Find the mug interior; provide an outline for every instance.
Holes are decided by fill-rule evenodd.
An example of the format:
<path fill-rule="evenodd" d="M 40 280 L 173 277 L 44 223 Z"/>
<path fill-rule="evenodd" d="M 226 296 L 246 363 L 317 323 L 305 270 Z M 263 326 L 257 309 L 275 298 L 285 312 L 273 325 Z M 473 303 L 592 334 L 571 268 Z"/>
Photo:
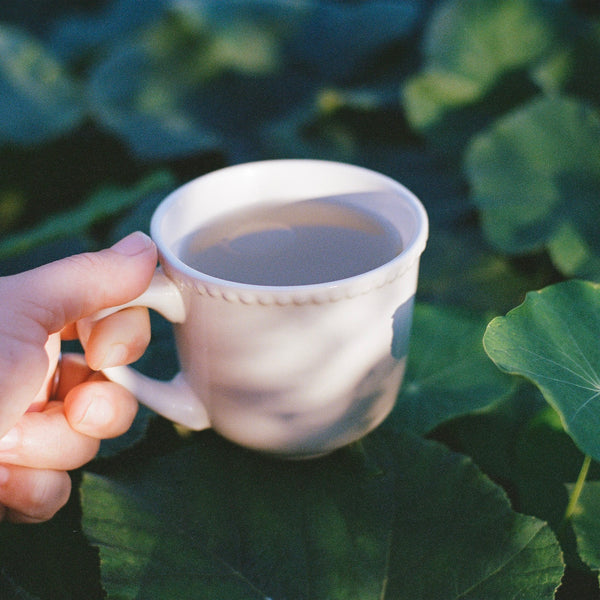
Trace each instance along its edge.
<path fill-rule="evenodd" d="M 408 269 L 417 260 L 424 249 L 428 232 L 427 215 L 419 200 L 406 188 L 389 177 L 361 167 L 335 162 L 305 159 L 291 159 L 254 162 L 228 167 L 202 176 L 184 185 L 173 192 L 159 205 L 152 219 L 151 233 L 160 250 L 162 258 L 177 270 L 193 278 L 217 285 L 242 288 L 289 287 L 285 286 L 260 286 L 223 280 L 196 271 L 181 260 L 181 244 L 190 234 L 213 221 L 256 205 L 286 204 L 308 200 L 325 200 L 332 203 L 339 202 L 367 213 L 383 221 L 397 232 L 401 240 L 402 250 L 397 256 L 373 271 Z M 339 280 L 326 283 L 291 287 L 309 287 L 338 286 Z M 365 278 L 368 274 L 362 273 L 349 279 Z"/>

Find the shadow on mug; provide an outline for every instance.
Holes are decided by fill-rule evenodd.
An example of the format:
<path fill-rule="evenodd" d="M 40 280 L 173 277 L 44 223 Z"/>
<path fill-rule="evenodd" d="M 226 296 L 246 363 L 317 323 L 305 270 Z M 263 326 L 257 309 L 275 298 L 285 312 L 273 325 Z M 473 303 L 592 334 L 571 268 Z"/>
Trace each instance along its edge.
<path fill-rule="evenodd" d="M 307 431 L 310 427 L 304 411 L 279 413 L 278 417 L 286 429 L 292 427 L 304 432 L 302 436 L 302 445 L 294 455 L 286 451 L 285 458 L 300 460 L 323 456 L 363 437 L 374 429 L 389 415 L 395 404 L 405 371 L 407 358 L 414 303 L 414 296 L 397 308 L 392 319 L 392 342 L 389 354 L 384 356 L 368 370 L 355 387 L 349 399 L 340 404 L 331 405 L 326 409 L 331 414 L 325 415 L 320 411 L 319 424 L 315 425 L 313 431 Z M 279 457 L 278 453 L 259 449 L 270 456 Z M 310 448 L 321 448 L 320 452 L 311 452 Z"/>

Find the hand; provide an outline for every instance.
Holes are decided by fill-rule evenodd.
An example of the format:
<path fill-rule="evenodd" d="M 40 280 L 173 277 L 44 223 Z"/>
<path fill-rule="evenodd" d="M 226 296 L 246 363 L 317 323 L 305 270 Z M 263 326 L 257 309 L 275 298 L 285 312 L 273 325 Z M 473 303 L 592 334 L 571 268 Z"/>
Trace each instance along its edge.
<path fill-rule="evenodd" d="M 72 256 L 17 275 L 0 278 L 0 517 L 16 522 L 39 522 L 51 518 L 69 499 L 71 483 L 67 470 L 80 467 L 96 455 L 101 439 L 120 435 L 129 428 L 137 410 L 137 402 L 124 388 L 107 380 L 97 371 L 101 368 L 134 362 L 142 355 L 150 339 L 149 317 L 146 308 L 128 308 L 92 324 L 83 319 L 102 309 L 122 304 L 136 298 L 148 287 L 156 266 L 157 254 L 153 243 L 145 234 L 135 233 L 125 238 L 110 249 Z M 61 360 L 59 382 L 54 381 L 60 353 L 60 340 L 79 337 L 85 348 L 85 356 L 67 355 Z"/>

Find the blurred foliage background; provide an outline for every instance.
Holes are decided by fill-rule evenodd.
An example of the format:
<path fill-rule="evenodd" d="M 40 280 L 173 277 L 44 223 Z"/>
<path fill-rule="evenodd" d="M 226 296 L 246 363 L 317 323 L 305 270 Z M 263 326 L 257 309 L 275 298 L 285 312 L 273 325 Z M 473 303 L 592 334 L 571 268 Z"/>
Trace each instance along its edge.
<path fill-rule="evenodd" d="M 563 276 L 598 277 L 600 248 L 595 229 L 599 173 L 597 108 L 600 97 L 598 14 L 588 3 L 522 0 L 436 3 L 432 0 L 328 2 L 129 1 L 85 3 L 32 1 L 1 7 L 0 204 L 2 241 L 0 257 L 9 257 L 69 232 L 82 245 L 104 244 L 108 229 L 144 197 L 225 164 L 275 157 L 318 157 L 364 164 L 392 175 L 412 188 L 429 207 L 434 233 L 424 264 L 423 297 L 493 311 L 507 309 L 530 283 L 531 269 L 522 282 L 521 262 L 532 258 Z M 83 206 L 87 208 L 76 222 L 46 219 Z M 43 223 L 46 229 L 12 235 Z M 535 270 L 544 281 L 553 274 Z"/>
<path fill-rule="evenodd" d="M 396 411 L 371 444 L 377 461 L 401 478 L 411 452 L 433 439 L 470 457 L 510 498 L 512 507 L 550 523 L 566 557 L 568 575 L 556 597 L 598 598 L 597 576 L 580 559 L 572 530 L 561 530 L 567 483 L 575 480 L 582 456 L 534 388 L 499 374 L 483 352 L 481 340 L 487 321 L 519 304 L 527 292 L 574 277 L 600 282 L 600 5 L 584 0 L 24 0 L 0 3 L 0 274 L 9 274 L 78 251 L 98 249 L 135 229 L 147 229 L 152 211 L 166 193 L 191 178 L 228 164 L 278 157 L 325 158 L 364 165 L 395 177 L 420 196 L 431 218 L 431 237 L 423 258 L 409 369 Z M 0 526 L 0 582 L 15 598 L 102 597 L 100 584 L 127 597 L 167 598 L 155 588 L 126 589 L 114 578 L 113 557 L 104 554 L 102 578 L 97 557 L 80 531 L 81 509 L 97 539 L 146 515 L 109 484 L 124 481 L 122 456 L 129 457 L 129 475 L 144 461 L 172 451 L 191 452 L 214 486 L 224 472 L 231 490 L 251 494 L 249 504 L 277 505 L 287 488 L 266 482 L 266 472 L 307 489 L 301 500 L 319 512 L 340 504 L 337 491 L 331 505 L 317 502 L 317 483 L 328 490 L 326 472 L 337 471 L 340 489 L 356 495 L 352 458 L 344 454 L 313 467 L 268 466 L 206 433 L 184 437 L 143 410 L 131 434 L 103 446 L 103 457 L 88 469 L 109 479 L 73 474 L 107 503 L 80 505 L 77 490 L 70 507 L 44 530 Z M 274 598 L 356 598 L 357 581 L 344 575 L 361 554 L 330 559 L 338 583 L 321 572 L 311 575 L 322 596 L 297 590 L 288 582 L 310 576 L 290 570 L 269 580 L 263 572 L 281 560 L 276 552 L 241 565 L 222 553 L 223 539 L 209 551 L 245 574 L 252 585 L 226 597 L 264 598 L 271 589 Z M 375 566 L 385 561 L 385 536 L 372 538 L 373 589 L 360 598 L 460 597 L 430 574 L 438 565 L 423 562 L 412 569 L 393 561 L 390 592 L 376 588 L 384 578 Z M 418 456 L 424 470 L 413 473 L 419 486 L 437 496 L 432 515 L 448 514 L 470 498 L 475 506 L 492 484 L 481 474 L 459 488 L 465 498 L 444 501 L 454 484 L 432 482 L 446 459 L 461 474 L 464 465 L 428 445 Z M 138 366 L 156 376 L 171 376 L 176 367 L 169 327 L 156 318 L 152 346 Z M 555 546 L 552 556 L 533 553 L 542 564 L 553 565 L 554 579 L 531 581 L 527 598 L 552 597 L 562 571 Z M 323 518 L 322 531 L 333 533 L 340 518 L 363 524 L 366 505 L 358 504 L 335 518 Z M 383 488 L 400 511 L 414 499 L 386 481 Z M 59 568 L 44 555 L 49 535 L 65 553 Z M 463 551 L 471 554 L 482 533 L 469 520 Z M 487 598 L 506 598 L 515 573 L 508 572 Z M 190 499 L 164 510 L 168 520 L 189 512 Z M 82 564 L 75 575 L 67 567 L 74 554 L 66 547 L 81 548 Z M 201 538 L 211 527 L 206 510 L 192 528 Z M 39 582 L 22 563 L 23 555 L 40 561 Z M 440 535 L 447 557 L 460 552 L 449 533 Z M 224 488 L 202 499 L 206 506 L 223 506 Z M 182 554 L 185 572 L 200 559 L 188 546 Z M 400 535 L 403 530 L 378 517 L 375 529 Z M 425 530 L 416 530 L 411 548 L 424 553 Z M 281 515 L 281 536 L 288 540 L 299 534 Z M 217 585 L 195 597 L 223 598 L 222 581 Z M 151 497 L 141 475 L 133 486 L 141 499 Z M 230 465 L 239 460 L 251 473 L 245 478 Z M 164 469 L 152 464 L 153 481 L 166 477 Z M 462 571 L 452 586 L 470 588 Z M 414 588 L 398 584 L 415 572 Z M 166 558 L 160 554 L 148 563 L 154 570 Z M 161 525 L 149 526 L 154 535 L 167 536 Z M 368 463 L 364 477 L 371 482 L 373 464 Z M 139 584 L 141 570 L 126 573 Z M 218 465 L 197 457 L 198 448 Z M 432 581 L 428 596 L 418 585 Z M 272 518 L 262 508 L 261 526 Z M 257 478 L 267 487 L 256 491 Z"/>

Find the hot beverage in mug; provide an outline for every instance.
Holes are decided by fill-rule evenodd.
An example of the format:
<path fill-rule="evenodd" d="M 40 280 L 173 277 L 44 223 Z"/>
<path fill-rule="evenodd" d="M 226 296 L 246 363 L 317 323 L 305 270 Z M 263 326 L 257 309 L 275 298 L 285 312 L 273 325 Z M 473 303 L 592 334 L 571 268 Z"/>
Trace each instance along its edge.
<path fill-rule="evenodd" d="M 228 281 L 262 286 L 294 286 L 316 284 L 346 279 L 377 268 L 391 260 L 401 252 L 402 242 L 399 234 L 390 224 L 378 219 L 376 215 L 344 204 L 344 197 L 332 199 L 307 200 L 280 205 L 263 204 L 233 213 L 209 223 L 187 236 L 181 245 L 180 254 L 182 261 L 197 271 Z"/>

